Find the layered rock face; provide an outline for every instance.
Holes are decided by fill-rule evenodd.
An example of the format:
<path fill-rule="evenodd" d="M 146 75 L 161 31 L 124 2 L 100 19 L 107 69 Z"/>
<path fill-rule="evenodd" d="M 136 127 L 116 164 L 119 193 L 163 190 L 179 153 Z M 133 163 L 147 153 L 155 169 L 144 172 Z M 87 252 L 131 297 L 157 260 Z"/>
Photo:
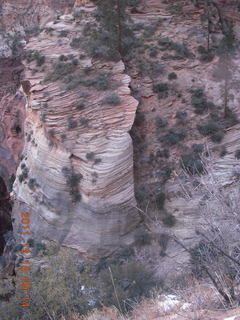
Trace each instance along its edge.
<path fill-rule="evenodd" d="M 151 216 L 147 221 L 151 229 L 157 234 L 166 233 L 173 234 L 188 247 L 193 247 L 199 240 L 195 231 L 203 222 L 199 212 L 204 198 L 201 186 L 204 179 L 216 182 L 216 188 L 222 188 L 226 196 L 238 191 L 237 173 L 240 169 L 239 161 L 234 155 L 239 146 L 239 125 L 235 122 L 226 129 L 221 123 L 224 106 L 224 78 L 218 79 L 214 74 L 221 64 L 220 55 L 216 54 L 204 62 L 198 50 L 207 46 L 207 25 L 201 22 L 200 15 L 204 12 L 189 3 L 183 6 L 181 13 L 177 12 L 170 12 L 167 4 L 153 0 L 147 2 L 142 12 L 131 15 L 135 23 L 144 24 L 145 28 L 140 28 L 136 33 L 142 39 L 146 49 L 138 52 L 136 61 L 129 63 L 127 71 L 132 78 L 131 86 L 136 96 L 140 102 L 135 123 L 132 132 L 134 148 L 135 181 L 136 195 L 144 211 Z M 183 272 L 182 265 L 189 266 L 189 255 L 184 249 L 173 241 L 169 241 L 166 252 L 166 256 L 160 258 L 157 249 L 151 257 L 154 266 L 158 263 L 160 276 L 178 275 Z M 208 150 L 209 176 L 201 177 L 196 174 L 190 178 L 193 184 L 187 182 L 181 156 L 186 155 L 190 161 L 194 161 L 194 144 L 202 148 L 201 155 L 206 155 L 203 150 Z M 228 90 L 228 106 L 239 120 L 239 92 L 237 83 L 239 78 L 239 55 L 236 51 L 231 61 L 235 66 L 231 71 L 231 85 Z M 213 103 L 216 109 L 209 109 L 201 114 L 195 112 L 193 91 L 201 87 L 207 100 Z M 210 137 L 202 135 L 198 127 L 209 122 L 214 125 L 218 124 L 224 134 L 222 140 L 213 142 Z M 210 48 L 219 46 L 220 41 L 223 37 L 216 22 L 210 36 Z M 175 224 L 170 228 L 162 222 L 167 212 L 176 218 Z M 158 210 L 156 203 L 157 195 L 164 193 L 165 199 L 162 210 Z M 238 24 L 234 24 L 234 31 L 235 37 L 239 38 Z"/>
<path fill-rule="evenodd" d="M 133 172 L 133 156 L 131 139 L 128 133 L 132 126 L 138 102 L 130 94 L 130 77 L 124 73 L 124 65 L 121 61 L 116 64 L 102 62 L 88 58 L 82 48 L 76 49 L 70 46 L 71 41 L 80 36 L 83 28 L 91 17 L 92 6 L 87 4 L 81 8 L 85 13 L 85 20 L 77 23 L 71 15 L 61 16 L 57 23 L 48 23 L 45 30 L 37 37 L 31 39 L 25 49 L 37 51 L 46 58 L 44 64 L 36 68 L 36 61 L 26 62 L 25 80 L 22 86 L 26 102 L 26 115 L 25 128 L 26 142 L 24 152 L 24 158 L 20 164 L 14 188 L 15 198 L 14 215 L 15 219 L 14 228 L 16 234 L 19 222 L 17 218 L 20 210 L 28 210 L 31 214 L 31 226 L 34 238 L 54 240 L 90 256 L 97 257 L 108 253 L 120 245 L 129 241 L 127 234 L 136 227 L 139 220 L 135 207 Z M 67 76 L 76 81 L 82 79 L 76 88 L 67 87 Z M 67 37 L 59 37 L 63 32 L 67 32 Z M 63 68 L 69 68 L 68 72 Z"/>
<path fill-rule="evenodd" d="M 96 257 L 106 254 L 117 246 L 130 241 L 126 234 L 136 226 L 139 220 L 136 211 L 133 189 L 134 183 L 138 197 L 146 197 L 146 206 L 157 218 L 156 233 L 168 232 L 168 227 L 163 225 L 161 213 L 155 207 L 156 195 L 164 190 L 166 196 L 165 209 L 178 220 L 173 230 L 190 247 L 197 238 L 194 230 L 199 223 L 195 213 L 202 195 L 196 195 L 189 201 L 182 196 L 182 186 L 178 179 L 185 174 L 181 164 L 181 155 L 192 153 L 192 145 L 198 143 L 214 151 L 214 174 L 223 185 L 231 185 L 234 178 L 231 170 L 239 165 L 235 155 L 239 124 L 226 128 L 224 139 L 218 144 L 211 142 L 198 131 L 197 126 L 208 121 L 213 116 L 211 111 L 197 116 L 192 103 L 192 90 L 203 88 L 206 100 L 215 104 L 219 112 L 215 120 L 223 115 L 224 91 L 224 81 L 217 82 L 213 75 L 215 69 L 219 64 L 219 58 L 216 54 L 211 61 L 202 61 L 198 46 L 207 46 L 206 26 L 199 21 L 202 10 L 189 3 L 183 6 L 182 14 L 167 9 L 168 5 L 155 0 L 144 1 L 136 10 L 132 10 L 132 18 L 135 24 L 136 35 L 142 42 L 143 47 L 136 54 L 136 60 L 132 59 L 117 64 L 90 59 L 84 50 L 86 45 L 82 36 L 86 32 L 88 21 L 95 21 L 92 15 L 94 8 L 88 1 L 77 0 L 74 4 L 80 19 L 76 21 L 71 14 L 58 15 L 71 12 L 72 3 L 51 1 L 21 1 L 17 4 L 10 0 L 2 2 L 3 25 L 9 31 L 18 11 L 22 22 L 14 24 L 23 32 L 23 26 L 32 27 L 40 25 L 44 27 L 41 33 L 32 37 L 26 47 L 25 74 L 21 92 L 14 96 L 4 97 L 4 118 L 8 119 L 5 101 L 26 107 L 25 140 L 25 150 L 18 171 L 14 189 L 15 199 L 14 218 L 23 210 L 29 210 L 32 215 L 33 238 L 56 240 L 65 245 Z M 4 142 L 10 152 L 1 162 L 8 165 L 15 162 L 20 151 L 23 132 L 22 126 L 15 126 L 16 136 Z M 133 130 L 135 155 L 135 184 L 132 175 L 132 143 L 128 133 L 133 123 L 138 102 L 129 94 L 130 79 L 131 75 L 131 88 L 139 101 L 138 114 L 144 114 L 143 122 L 137 117 Z M 230 89 L 228 102 L 230 109 L 237 114 L 239 95 L 235 86 Z M 222 37 L 216 22 L 210 37 L 210 47 L 217 46 Z M 168 251 L 180 261 L 183 256 L 176 244 L 172 242 Z M 176 266 L 166 257 L 161 259 L 161 264 Z M 232 78 L 236 83 L 239 69 L 235 68 Z M 228 152 L 220 159 L 220 153 L 225 147 Z M 10 54 L 3 46 L 4 57 Z M 234 63 L 238 65 L 239 58 L 236 54 Z M 25 117 L 21 110 L 20 123 Z M 14 126 L 8 124 L 4 132 Z M 16 218 L 15 234 L 19 226 Z M 6 160 L 9 155 L 13 155 L 11 161 Z"/>
<path fill-rule="evenodd" d="M 12 31 L 16 30 L 19 31 L 24 30 L 25 27 L 29 29 L 39 27 L 43 25 L 48 21 L 54 20 L 58 14 L 62 13 L 66 13 L 70 11 L 73 6 L 75 2 L 74 0 L 62 0 L 58 1 L 54 0 L 22 0 L 17 2 L 12 0 L 4 0 L 0 1 L 1 15 L 2 18 L 0 23 L 1 27 L 8 31 Z"/>

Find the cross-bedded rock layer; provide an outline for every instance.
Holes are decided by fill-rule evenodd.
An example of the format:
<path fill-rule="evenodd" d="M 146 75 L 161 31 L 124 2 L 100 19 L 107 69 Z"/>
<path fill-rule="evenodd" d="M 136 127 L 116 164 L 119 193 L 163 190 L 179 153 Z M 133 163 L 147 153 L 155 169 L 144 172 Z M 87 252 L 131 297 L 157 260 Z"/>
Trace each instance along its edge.
<path fill-rule="evenodd" d="M 36 68 L 36 61 L 26 63 L 25 81 L 22 88 L 26 98 L 26 116 L 25 129 L 26 141 L 23 160 L 20 165 L 17 173 L 18 177 L 15 184 L 14 190 L 16 197 L 14 213 L 15 218 L 21 210 L 28 209 L 31 213 L 31 224 L 34 238 L 55 240 L 91 256 L 99 256 L 107 253 L 127 241 L 125 235 L 134 229 L 139 220 L 135 207 L 133 173 L 132 142 L 128 133 L 132 126 L 138 102 L 130 94 L 129 84 L 131 79 L 124 71 L 124 65 L 121 61 L 117 63 L 105 63 L 91 59 L 84 55 L 83 48 L 75 49 L 70 46 L 72 39 L 80 35 L 85 21 L 78 23 L 69 15 L 61 17 L 57 24 L 49 23 L 46 28 L 51 28 L 51 32 L 44 31 L 37 38 L 32 38 L 25 49 L 37 51 L 47 59 L 42 66 Z M 95 79 L 104 75 L 109 87 L 105 90 L 98 90 L 92 86 L 80 85 L 73 89 L 67 90 L 62 78 L 56 81 L 44 81 L 47 72 L 52 72 L 55 63 L 70 64 L 74 65 L 73 77 L 81 75 L 86 80 Z M 106 98 L 114 94 L 119 103 L 112 104 L 107 102 Z M 59 38 L 59 33 L 68 30 L 68 37 Z M 64 62 L 58 61 L 61 54 L 69 58 Z M 27 171 L 27 176 L 20 182 L 19 177 Z M 73 201 L 74 192 L 79 201 Z M 74 183 L 71 179 L 81 180 Z M 87 10 L 92 10 L 88 5 Z M 16 221 L 15 232 L 18 224 Z M 82 53 L 82 59 L 78 59 Z"/>

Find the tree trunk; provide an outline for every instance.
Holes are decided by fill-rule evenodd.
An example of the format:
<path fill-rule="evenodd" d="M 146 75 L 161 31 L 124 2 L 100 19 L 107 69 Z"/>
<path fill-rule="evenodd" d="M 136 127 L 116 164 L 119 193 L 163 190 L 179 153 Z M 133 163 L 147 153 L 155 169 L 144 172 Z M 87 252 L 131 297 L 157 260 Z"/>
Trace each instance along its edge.
<path fill-rule="evenodd" d="M 117 20 L 118 28 L 118 50 L 120 54 L 121 57 L 123 53 L 122 46 L 122 19 L 121 0 L 117 0 L 117 10 L 118 22 Z"/>

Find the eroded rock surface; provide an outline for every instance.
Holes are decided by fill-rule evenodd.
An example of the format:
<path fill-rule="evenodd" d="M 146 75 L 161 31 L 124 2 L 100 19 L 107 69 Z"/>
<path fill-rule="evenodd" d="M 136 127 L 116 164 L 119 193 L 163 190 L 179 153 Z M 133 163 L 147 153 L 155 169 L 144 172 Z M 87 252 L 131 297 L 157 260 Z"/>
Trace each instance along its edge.
<path fill-rule="evenodd" d="M 58 24 L 50 23 L 46 26 L 52 29 L 50 35 L 45 31 L 28 43 L 25 50 L 36 50 L 47 60 L 40 68 L 36 68 L 36 62 L 25 63 L 26 70 L 25 77 L 29 84 L 25 83 L 22 88 L 26 98 L 26 115 L 25 128 L 26 142 L 24 152 L 24 157 L 17 172 L 18 177 L 15 183 L 14 190 L 16 198 L 14 212 L 16 219 L 15 234 L 18 226 L 17 215 L 22 210 L 28 210 L 31 214 L 31 225 L 33 236 L 39 239 L 48 239 L 60 241 L 63 245 L 71 247 L 91 256 L 100 256 L 111 251 L 128 240 L 127 234 L 136 227 L 139 218 L 135 208 L 136 204 L 134 194 L 132 141 L 128 133 L 133 123 L 138 102 L 131 96 L 129 87 L 130 77 L 124 72 L 124 63 L 105 63 L 91 59 L 83 55 L 82 59 L 78 60 L 81 50 L 72 48 L 70 44 L 73 38 L 80 35 L 85 21 L 76 23 L 70 15 L 60 17 Z M 87 84 L 79 86 L 75 89 L 66 89 L 67 84 L 62 81 L 62 77 L 56 81 L 44 81 L 47 72 L 52 72 L 54 63 L 68 64 L 74 67 L 73 75 L 79 75 L 89 81 L 97 78 L 107 83 L 106 91 Z M 118 97 L 119 101 L 115 106 L 106 102 L 106 97 L 113 94 Z M 64 30 L 68 30 L 68 37 L 59 38 L 59 34 Z M 63 55 L 68 58 L 66 62 L 60 62 L 59 57 Z M 27 169 L 27 177 L 18 179 Z M 79 179 L 76 187 L 70 180 Z M 92 6 L 87 6 L 86 10 L 91 10 Z"/>

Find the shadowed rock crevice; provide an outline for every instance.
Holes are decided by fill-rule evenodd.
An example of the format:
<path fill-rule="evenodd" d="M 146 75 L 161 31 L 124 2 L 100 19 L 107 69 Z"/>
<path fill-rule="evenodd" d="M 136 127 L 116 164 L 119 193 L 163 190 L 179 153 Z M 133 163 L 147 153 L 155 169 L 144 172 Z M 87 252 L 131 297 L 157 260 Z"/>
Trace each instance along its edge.
<path fill-rule="evenodd" d="M 12 230 L 11 215 L 12 205 L 11 207 L 10 197 L 8 192 L 7 187 L 2 177 L 0 175 L 0 255 L 2 255 L 6 243 L 5 242 L 4 236 L 7 232 Z"/>

